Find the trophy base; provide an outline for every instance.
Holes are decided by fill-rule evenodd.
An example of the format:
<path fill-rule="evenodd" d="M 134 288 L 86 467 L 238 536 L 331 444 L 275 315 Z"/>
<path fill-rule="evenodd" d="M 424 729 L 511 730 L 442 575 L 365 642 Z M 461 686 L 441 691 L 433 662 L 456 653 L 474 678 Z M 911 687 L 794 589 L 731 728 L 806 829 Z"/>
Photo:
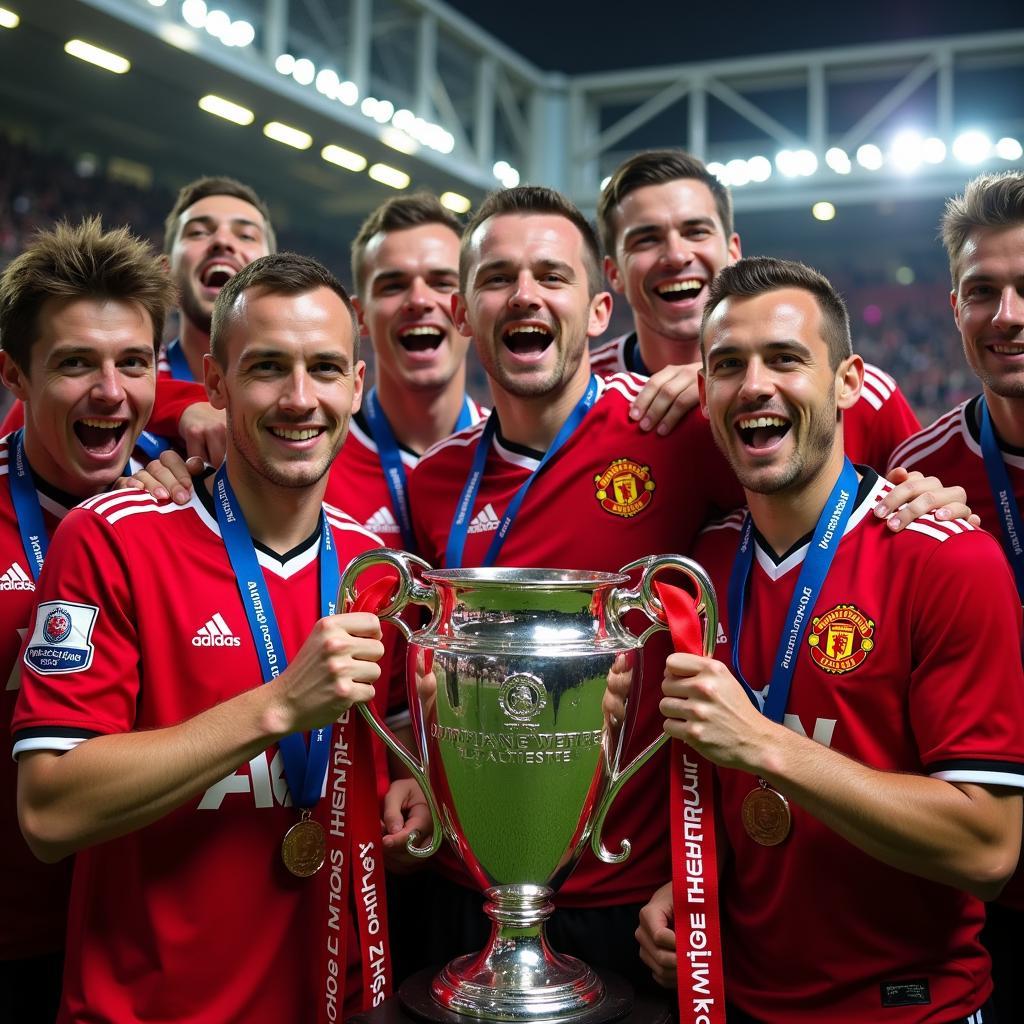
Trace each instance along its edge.
<path fill-rule="evenodd" d="M 497 1002 L 500 1006 L 488 1005 L 495 992 L 492 986 L 474 986 L 486 990 L 475 994 L 483 1000 L 469 1009 L 450 1003 L 442 1006 L 435 993 L 441 974 L 435 978 L 434 970 L 425 970 L 414 975 L 401 985 L 398 995 L 402 1007 L 415 1018 L 440 1024 L 466 1024 L 469 1019 L 500 1021 L 518 1021 L 551 1024 L 612 1024 L 619 1021 L 648 1020 L 653 1024 L 666 1024 L 670 1019 L 668 1012 L 645 1013 L 639 1018 L 634 1013 L 634 994 L 631 986 L 617 975 L 602 972 L 597 980 L 599 997 L 597 1002 L 561 1012 L 548 1001 L 543 1007 L 519 993 L 519 999 L 508 1000 L 506 992 Z M 466 961 L 472 962 L 478 959 L 478 955 L 456 959 L 450 966 L 461 965 Z M 573 958 L 558 957 L 578 964 Z"/>

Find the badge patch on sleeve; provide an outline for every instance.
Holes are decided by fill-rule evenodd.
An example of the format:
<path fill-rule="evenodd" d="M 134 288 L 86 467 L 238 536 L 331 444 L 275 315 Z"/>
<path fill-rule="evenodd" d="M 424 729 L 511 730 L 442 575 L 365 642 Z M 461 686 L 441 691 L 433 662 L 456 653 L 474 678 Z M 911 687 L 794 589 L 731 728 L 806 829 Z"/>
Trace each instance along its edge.
<path fill-rule="evenodd" d="M 69 673 L 88 669 L 92 662 L 94 649 L 91 638 L 99 607 L 63 601 L 41 603 L 38 607 L 33 632 L 24 656 L 25 664 L 40 674 Z"/>

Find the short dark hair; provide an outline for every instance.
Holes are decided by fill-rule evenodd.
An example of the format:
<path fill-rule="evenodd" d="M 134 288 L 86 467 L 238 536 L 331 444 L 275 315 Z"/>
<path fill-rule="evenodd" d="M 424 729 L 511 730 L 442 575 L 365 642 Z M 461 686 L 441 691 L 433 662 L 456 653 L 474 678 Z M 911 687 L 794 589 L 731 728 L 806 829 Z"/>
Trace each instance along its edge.
<path fill-rule="evenodd" d="M 170 254 L 177 236 L 178 221 L 182 213 L 200 200 L 212 196 L 231 196 L 247 202 L 259 211 L 264 220 L 264 231 L 268 252 L 275 253 L 277 246 L 276 236 L 274 232 L 267 203 L 249 186 L 233 178 L 224 176 L 204 176 L 189 183 L 181 188 L 174 204 L 165 221 L 164 252 Z"/>
<path fill-rule="evenodd" d="M 304 294 L 324 286 L 339 296 L 350 316 L 353 334 L 353 361 L 359 359 L 359 330 L 356 312 L 346 289 L 332 273 L 315 259 L 290 252 L 280 252 L 261 257 L 249 263 L 223 286 L 214 303 L 210 333 L 211 354 L 223 366 L 222 354 L 225 338 L 236 311 L 235 306 L 244 292 L 256 289 L 268 294 L 292 296 Z"/>
<path fill-rule="evenodd" d="M 617 217 L 618 208 L 627 195 L 640 188 L 680 180 L 694 179 L 705 184 L 712 194 L 723 230 L 727 238 L 733 234 L 733 213 L 731 196 L 727 188 L 710 172 L 702 161 L 681 149 L 660 149 L 641 152 L 629 158 L 617 168 L 602 191 L 598 201 L 597 220 L 605 253 L 614 258 L 618 232 Z"/>
<path fill-rule="evenodd" d="M 409 229 L 429 224 L 438 224 L 448 228 L 461 240 L 464 225 L 454 214 L 444 207 L 435 195 L 426 191 L 418 191 L 405 196 L 393 197 L 376 208 L 364 221 L 351 245 L 351 272 L 356 293 L 362 295 L 365 284 L 366 269 L 364 263 L 365 252 L 371 240 L 378 235 Z"/>
<path fill-rule="evenodd" d="M 948 255 L 953 287 L 959 286 L 959 260 L 964 246 L 973 232 L 980 229 L 1004 229 L 1024 224 L 1024 172 L 1008 171 L 997 174 L 980 175 L 967 183 L 963 194 L 948 199 L 941 223 L 941 236 Z"/>
<path fill-rule="evenodd" d="M 540 186 L 518 186 L 513 188 L 496 190 L 487 196 L 467 226 L 462 239 L 459 268 L 460 290 L 465 292 L 468 278 L 470 248 L 474 232 L 486 221 L 493 217 L 504 215 L 557 215 L 569 220 L 579 231 L 584 244 L 583 253 L 591 298 L 603 289 L 603 280 L 599 242 L 594 229 L 579 209 L 567 198 L 555 190 Z"/>
<path fill-rule="evenodd" d="M 836 369 L 842 361 L 852 355 L 852 346 L 848 310 L 842 297 L 822 274 L 799 262 L 759 256 L 743 259 L 719 271 L 711 285 L 702 318 L 701 333 L 701 350 L 706 364 L 706 350 L 705 337 L 708 321 L 715 308 L 728 297 L 753 297 L 779 289 L 792 288 L 807 291 L 813 295 L 822 314 L 822 335 L 828 349 L 831 369 Z"/>
<path fill-rule="evenodd" d="M 29 370 L 31 350 L 39 334 L 39 315 L 44 304 L 49 298 L 69 301 L 82 298 L 112 299 L 136 304 L 147 312 L 152 323 L 154 352 L 161 343 L 165 317 L 174 300 L 174 287 L 158 255 L 151 246 L 122 228 L 104 232 L 100 217 L 91 217 L 75 225 L 63 221 L 51 230 L 37 232 L 24 252 L 10 263 L 0 278 L 0 344 L 26 375 Z"/>

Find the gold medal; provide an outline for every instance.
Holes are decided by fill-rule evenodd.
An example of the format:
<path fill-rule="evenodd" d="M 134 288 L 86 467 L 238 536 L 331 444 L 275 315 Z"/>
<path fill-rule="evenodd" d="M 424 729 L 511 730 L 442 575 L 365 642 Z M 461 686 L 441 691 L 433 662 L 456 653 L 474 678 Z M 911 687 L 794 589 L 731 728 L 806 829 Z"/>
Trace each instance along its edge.
<path fill-rule="evenodd" d="M 784 796 L 769 786 L 763 779 L 758 779 L 759 786 L 744 797 L 741 811 L 744 828 L 751 839 L 763 846 L 774 846 L 783 842 L 787 837 L 791 828 L 791 817 L 788 802 Z"/>
<path fill-rule="evenodd" d="M 297 877 L 306 878 L 315 874 L 322 866 L 325 860 L 326 851 L 325 834 L 322 825 L 310 817 L 310 811 L 306 808 L 302 813 L 302 818 L 287 831 L 281 843 L 281 856 L 287 870 Z"/>

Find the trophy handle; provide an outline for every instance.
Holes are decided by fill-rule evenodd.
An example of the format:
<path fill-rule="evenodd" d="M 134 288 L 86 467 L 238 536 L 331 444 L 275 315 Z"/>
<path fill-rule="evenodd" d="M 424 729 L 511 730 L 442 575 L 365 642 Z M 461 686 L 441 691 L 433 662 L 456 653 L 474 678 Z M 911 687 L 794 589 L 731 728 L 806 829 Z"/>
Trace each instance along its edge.
<path fill-rule="evenodd" d="M 409 603 L 424 605 L 433 611 L 436 607 L 436 592 L 418 582 L 413 575 L 413 568 L 431 570 L 429 563 L 414 555 L 392 549 L 369 550 L 352 560 L 344 571 L 339 589 L 337 608 L 349 609 L 353 603 L 355 582 L 366 569 L 379 565 L 391 566 L 398 574 L 398 588 L 386 606 L 377 613 L 379 619 L 395 626 L 407 641 L 412 638 L 412 629 L 399 617 Z M 418 846 L 419 832 L 413 829 L 407 840 L 406 848 L 411 855 L 423 859 L 434 854 L 440 846 L 443 836 L 440 817 L 433 793 L 422 766 L 397 738 L 392 731 L 377 718 L 368 704 L 360 703 L 357 708 L 374 733 L 398 759 L 418 783 L 427 802 L 433 825 L 432 838 L 426 846 Z"/>
<path fill-rule="evenodd" d="M 703 654 L 709 658 L 714 652 L 718 627 L 718 610 L 716 594 L 709 577 L 698 563 L 679 555 L 646 556 L 628 564 L 619 571 L 625 573 L 641 568 L 642 573 L 636 588 L 619 591 L 615 594 L 615 608 L 619 616 L 630 610 L 641 610 L 651 620 L 651 624 L 638 638 L 641 645 L 654 633 L 668 628 L 664 607 L 653 590 L 653 582 L 659 572 L 669 569 L 681 572 L 692 582 L 697 594 L 696 611 L 704 617 Z M 630 840 L 621 839 L 619 853 L 612 853 L 604 846 L 602 835 L 603 825 L 612 804 L 625 785 L 667 741 L 667 734 L 663 732 L 621 770 L 613 770 L 607 790 L 595 817 L 590 847 L 597 858 L 606 864 L 619 864 L 627 859 L 631 850 Z"/>

